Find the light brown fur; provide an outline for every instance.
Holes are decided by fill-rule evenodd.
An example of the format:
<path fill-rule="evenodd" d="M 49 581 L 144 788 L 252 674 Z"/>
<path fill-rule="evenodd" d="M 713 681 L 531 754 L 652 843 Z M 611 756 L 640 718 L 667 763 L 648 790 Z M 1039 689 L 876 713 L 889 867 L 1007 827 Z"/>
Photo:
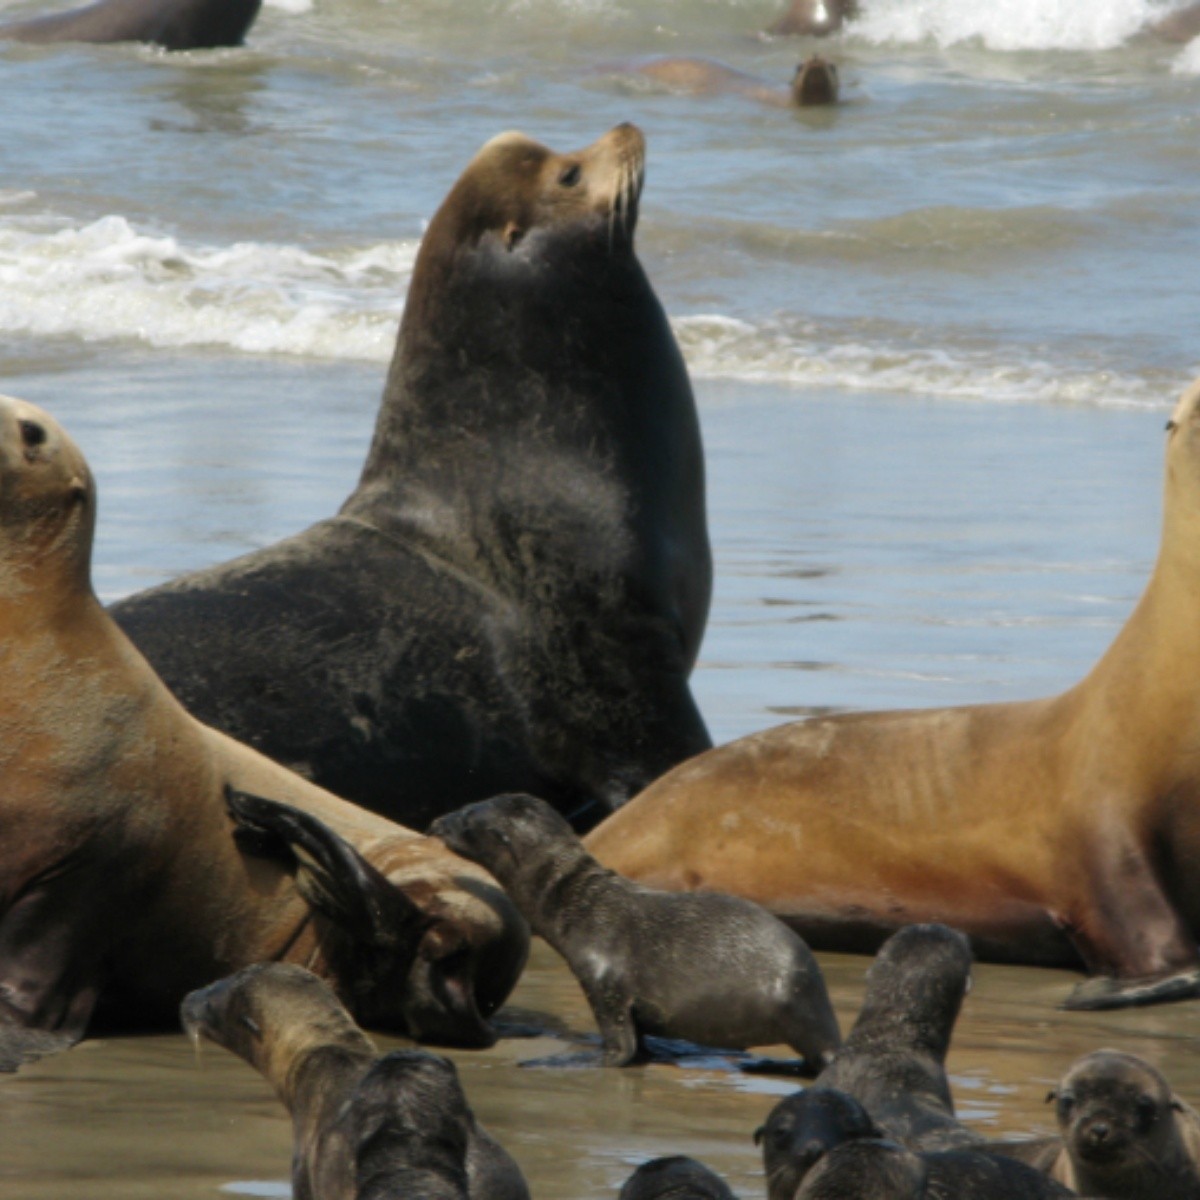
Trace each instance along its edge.
<path fill-rule="evenodd" d="M 1197 991 L 1200 884 L 1192 867 L 1200 852 L 1200 628 L 1196 605 L 1200 584 L 1200 393 L 1199 382 L 1185 392 L 1173 415 L 1167 449 L 1164 523 L 1160 556 L 1142 599 L 1106 654 L 1081 683 L 1057 697 L 1022 703 L 846 715 L 777 727 L 700 755 L 667 774 L 591 833 L 586 846 L 603 864 L 654 887 L 713 889 L 748 896 L 781 915 L 817 944 L 863 949 L 903 923 L 938 920 L 968 932 L 982 956 L 1038 964 L 1082 964 L 1105 978 L 1082 985 L 1072 1002 L 1089 1008 L 1153 1002 Z"/>

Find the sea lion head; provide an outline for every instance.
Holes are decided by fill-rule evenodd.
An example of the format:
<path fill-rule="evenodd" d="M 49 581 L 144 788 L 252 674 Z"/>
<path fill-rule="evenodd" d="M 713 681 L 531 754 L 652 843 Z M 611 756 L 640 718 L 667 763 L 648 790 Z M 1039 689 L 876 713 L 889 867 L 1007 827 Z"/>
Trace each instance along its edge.
<path fill-rule="evenodd" d="M 797 106 L 804 107 L 836 103 L 839 93 L 839 78 L 836 64 L 816 55 L 798 64 L 791 85 L 792 100 Z"/>
<path fill-rule="evenodd" d="M 855 1028 L 877 1029 L 890 1038 L 905 1030 L 913 1043 L 944 1057 L 964 998 L 970 986 L 972 956 L 968 939 L 961 933 L 939 923 L 903 927 L 882 946 L 868 971 L 866 997 Z"/>
<path fill-rule="evenodd" d="M 69 585 L 88 586 L 91 547 L 95 520 L 95 489 L 91 473 L 80 450 L 55 420 L 34 404 L 0 395 L 0 597 L 17 597 L 36 582 L 41 589 L 55 576 Z"/>
<path fill-rule="evenodd" d="M 883 1136 L 859 1101 L 838 1089 L 817 1086 L 806 1089 L 779 1102 L 754 1134 L 754 1142 L 762 1146 L 769 1200 L 792 1200 L 802 1181 L 818 1160 L 835 1147 L 856 1138 L 878 1138 Z"/>
<path fill-rule="evenodd" d="M 1183 1109 L 1159 1071 L 1137 1056 L 1110 1050 L 1099 1050 L 1075 1062 L 1049 1097 L 1055 1101 L 1061 1136 L 1087 1194 L 1102 1184 L 1105 1194 L 1121 1194 L 1120 1183 L 1123 1176 L 1138 1177 L 1164 1169 L 1181 1154 L 1175 1114 Z"/>
<path fill-rule="evenodd" d="M 659 1158 L 641 1164 L 625 1182 L 616 1200 L 734 1200 L 733 1194 L 727 1184 L 707 1166 L 688 1156 L 677 1155 Z"/>
<path fill-rule="evenodd" d="M 328 984 L 302 966 L 284 963 L 256 963 L 185 996 L 180 1011 L 183 1028 L 196 1044 L 205 1038 L 240 1056 L 285 1092 L 296 1062 L 312 1049 L 335 1046 L 363 1053 L 373 1052 L 373 1047 Z"/>
<path fill-rule="evenodd" d="M 925 1195 L 927 1171 L 924 1161 L 917 1154 L 890 1141 L 873 1138 L 854 1139 L 835 1148 L 815 1165 L 796 1194 L 796 1200 L 861 1200 L 864 1196 L 876 1200 L 918 1200 Z"/>

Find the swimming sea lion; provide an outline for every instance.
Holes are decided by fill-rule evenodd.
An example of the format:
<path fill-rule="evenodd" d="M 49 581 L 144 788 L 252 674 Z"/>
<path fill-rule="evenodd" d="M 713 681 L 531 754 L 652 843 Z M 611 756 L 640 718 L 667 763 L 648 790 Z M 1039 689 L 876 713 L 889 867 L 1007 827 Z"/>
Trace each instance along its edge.
<path fill-rule="evenodd" d="M 355 1196 L 356 1165 L 367 1148 L 388 1133 L 415 1127 L 426 1132 L 434 1118 L 452 1128 L 450 1140 L 463 1146 L 451 1178 L 460 1173 L 469 1200 L 529 1200 L 528 1188 L 514 1160 L 474 1119 L 451 1062 L 429 1053 L 381 1055 L 325 983 L 300 965 L 276 963 L 254 965 L 186 996 L 180 1009 L 184 1028 L 196 1040 L 204 1036 L 238 1055 L 263 1074 L 292 1116 L 294 1135 L 292 1182 L 294 1196 L 328 1200 Z M 395 1180 L 396 1168 L 414 1169 L 413 1154 L 407 1153 L 384 1168 L 384 1155 L 367 1168 L 370 1174 Z"/>
<path fill-rule="evenodd" d="M 644 1034 L 678 1038 L 730 1049 L 787 1042 L 816 1071 L 828 1063 L 842 1040 L 821 973 L 810 951 L 794 933 L 759 907 L 738 898 L 719 895 L 671 895 L 642 888 L 600 867 L 586 852 L 566 821 L 548 805 L 532 796 L 508 795 L 481 802 L 438 819 L 429 830 L 457 853 L 489 867 L 535 931 L 565 958 L 590 1003 L 602 1036 L 606 1064 L 624 1067 L 640 1056 Z"/>
<path fill-rule="evenodd" d="M 818 1160 L 835 1147 L 858 1138 L 883 1138 L 883 1134 L 860 1102 L 844 1092 L 818 1084 L 783 1099 L 774 1106 L 764 1124 L 755 1131 L 754 1140 L 762 1149 L 767 1186 L 768 1200 L 793 1200 L 801 1182 Z"/>
<path fill-rule="evenodd" d="M 84 7 L 0 25 L 0 38 L 32 43 L 78 42 L 105 43 L 136 41 L 150 43 L 171 51 L 203 49 L 241 45 L 261 6 L 261 0 L 96 0 Z"/>
<path fill-rule="evenodd" d="M 1061 1139 L 1038 1162 L 1053 1177 L 1082 1195 L 1131 1200 L 1194 1200 L 1200 1193 L 1200 1115 L 1174 1095 L 1160 1072 L 1139 1057 L 1111 1050 L 1102 1050 L 1086 1055 L 1073 1064 L 1049 1098 L 1055 1100 Z"/>
<path fill-rule="evenodd" d="M 1200 3 L 1194 3 L 1170 13 L 1146 26 L 1147 31 L 1166 42 L 1181 44 L 1189 42 L 1200 33 Z"/>
<path fill-rule="evenodd" d="M 944 709 L 839 715 L 786 725 L 740 739 L 678 767 L 597 829 L 586 845 L 604 865 L 657 888 L 718 890 L 747 896 L 782 916 L 816 946 L 867 949 L 900 924 L 941 920 L 969 934 L 980 957 L 1031 964 L 1084 966 L 1093 976 L 1068 999 L 1067 1007 L 1100 1008 L 1152 1003 L 1200 994 L 1200 879 L 1191 866 L 1200 856 L 1200 637 L 1194 598 L 1200 590 L 1200 394 L 1199 382 L 1185 391 L 1168 425 L 1163 535 L 1155 570 L 1136 609 L 1108 651 L 1080 684 L 1049 700 Z"/>
<path fill-rule="evenodd" d="M 858 15 L 858 0 L 792 0 L 788 10 L 767 29 L 767 34 L 778 35 L 825 36 L 839 31 L 846 20 L 852 19 Z"/>
<path fill-rule="evenodd" d="M 983 1139 L 959 1124 L 944 1067 L 952 1032 L 970 982 L 972 955 L 965 935 L 941 925 L 909 926 L 894 934 L 880 950 L 867 973 L 867 991 L 854 1027 L 832 1065 L 822 1072 L 816 1083 L 854 1096 L 889 1137 L 912 1149 L 938 1150 L 979 1144 Z"/>
<path fill-rule="evenodd" d="M 836 64 L 815 55 L 797 65 L 790 87 L 785 91 L 760 78 L 708 59 L 681 57 L 661 57 L 639 63 L 628 69 L 675 90 L 698 95 L 735 94 L 775 107 L 795 106 L 804 107 L 834 103 L 838 100 L 839 84 Z"/>
<path fill-rule="evenodd" d="M 340 794 L 416 827 L 471 800 L 518 788 L 542 795 L 582 827 L 591 824 L 669 767 L 712 744 L 687 686 L 706 620 L 711 582 L 700 433 L 687 373 L 669 324 L 633 251 L 646 144 L 634 125 L 620 125 L 583 151 L 559 155 L 515 132 L 495 137 L 477 154 L 433 218 L 419 252 L 374 438 L 359 484 L 337 516 L 275 546 L 127 599 L 113 607 L 115 616 L 190 711 Z"/>
<path fill-rule="evenodd" d="M 670 1156 L 655 1159 L 640 1165 L 624 1183 L 618 1195 L 618 1200 L 736 1200 L 735 1195 L 721 1177 L 705 1165 L 687 1156 Z"/>
<path fill-rule="evenodd" d="M 47 1030 L 66 1045 L 80 1037 L 94 1012 L 104 1026 L 169 1026 L 186 991 L 250 962 L 280 958 L 306 962 L 372 1021 L 417 1035 L 482 1042 L 492 1037 L 482 1017 L 502 1003 L 523 966 L 529 933 L 489 876 L 432 841 L 346 803 L 188 716 L 99 604 L 90 585 L 90 557 L 96 505 L 95 485 L 82 454 L 49 415 L 20 400 L 0 398 L 0 807 L 0 1054 L 10 1066 L 44 1051 Z M 328 895 L 324 911 L 314 916 L 296 881 L 296 868 L 239 852 L 226 811 L 225 789 L 231 785 L 270 792 L 320 818 L 330 850 L 326 862 L 306 865 L 309 881 Z"/>

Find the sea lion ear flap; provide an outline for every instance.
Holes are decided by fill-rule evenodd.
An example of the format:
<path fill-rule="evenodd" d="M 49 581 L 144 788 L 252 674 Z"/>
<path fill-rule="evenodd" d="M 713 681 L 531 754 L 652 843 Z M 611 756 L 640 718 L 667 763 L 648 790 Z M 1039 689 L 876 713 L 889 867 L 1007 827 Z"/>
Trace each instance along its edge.
<path fill-rule="evenodd" d="M 247 853 L 284 859 L 294 865 L 297 890 L 312 907 L 348 932 L 358 942 L 386 949 L 409 947 L 420 933 L 434 921 L 352 846 L 314 816 L 289 805 L 241 792 L 226 786 L 226 804 L 236 826 L 235 837 Z"/>
<path fill-rule="evenodd" d="M 756 1146 L 761 1144 L 766 1134 L 766 1125 L 761 1125 L 753 1132 L 753 1141 Z"/>
<path fill-rule="evenodd" d="M 1058 1098 L 1058 1089 L 1052 1089 L 1046 1094 L 1044 1102 L 1049 1103 L 1055 1102 Z"/>

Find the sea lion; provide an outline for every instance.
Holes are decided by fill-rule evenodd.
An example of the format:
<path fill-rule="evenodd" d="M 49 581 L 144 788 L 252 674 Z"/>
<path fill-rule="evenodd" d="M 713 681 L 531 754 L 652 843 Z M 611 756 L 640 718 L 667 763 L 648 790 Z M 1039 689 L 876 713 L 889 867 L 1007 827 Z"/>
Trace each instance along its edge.
<path fill-rule="evenodd" d="M 599 827 L 586 844 L 602 864 L 653 887 L 714 890 L 743 895 L 778 913 L 816 946 L 864 950 L 901 924 L 938 919 L 968 933 L 980 957 L 1028 964 L 1084 966 L 1091 975 L 1066 1002 L 1076 1009 L 1155 1003 L 1200 994 L 1200 880 L 1191 866 L 1200 856 L 1200 637 L 1194 611 L 1200 577 L 1200 382 L 1186 389 L 1168 424 L 1163 534 L 1157 564 L 1140 602 L 1108 651 L 1082 682 L 1052 699 L 943 709 L 838 715 L 769 729 L 704 754 L 672 771 Z"/>
<path fill-rule="evenodd" d="M 788 10 L 767 29 L 768 34 L 779 36 L 795 35 L 808 36 L 824 36 L 840 31 L 845 21 L 852 19 L 858 15 L 859 8 L 857 0 L 792 0 Z"/>
<path fill-rule="evenodd" d="M 1180 44 L 1189 42 L 1200 33 L 1200 3 L 1192 3 L 1150 23 L 1145 27 L 1147 32 L 1166 42 Z"/>
<path fill-rule="evenodd" d="M 543 801 L 527 795 L 509 795 L 478 803 L 438 819 L 429 830 L 457 853 L 488 866 L 535 931 L 565 958 L 589 1000 L 603 1039 L 605 1064 L 624 1067 L 640 1057 L 644 1034 L 680 1038 L 707 1045 L 736 1048 L 781 1043 L 791 1045 L 814 1071 L 827 1065 L 842 1040 L 817 962 L 798 936 L 759 907 L 738 898 L 719 895 L 671 895 L 640 887 L 600 867 L 587 853 L 567 822 Z"/>
<path fill-rule="evenodd" d="M 432 220 L 419 251 L 374 438 L 359 484 L 336 517 L 272 547 L 117 603 L 112 612 L 190 711 L 338 793 L 415 827 L 472 800 L 515 789 L 537 792 L 585 828 L 671 766 L 712 744 L 687 686 L 706 620 L 711 582 L 699 424 L 686 368 L 664 313 L 633 251 L 646 145 L 638 129 L 626 123 L 582 151 L 559 155 L 516 132 L 493 138 L 473 159 Z"/>
<path fill-rule="evenodd" d="M 1134 1055 L 1103 1049 L 1076 1060 L 1047 1099 L 1055 1100 L 1060 1138 L 1044 1149 L 1035 1162 L 1053 1177 L 1082 1195 L 1129 1200 L 1194 1200 L 1200 1193 L 1200 1115 L 1174 1095 L 1160 1071 Z"/>
<path fill-rule="evenodd" d="M 881 1138 L 885 1136 L 860 1102 L 844 1092 L 816 1084 L 778 1102 L 754 1134 L 754 1143 L 761 1145 L 769 1200 L 793 1200 L 803 1179 L 819 1159 L 835 1147 L 858 1138 Z"/>
<path fill-rule="evenodd" d="M 5 397 L 0 400 L 0 760 L 0 1043 L 9 1066 L 44 1052 L 48 1033 L 60 1046 L 79 1039 L 96 1009 L 97 1023 L 109 1027 L 169 1027 L 185 992 L 252 961 L 279 959 L 305 962 L 330 980 L 357 1012 L 400 1031 L 479 1044 L 492 1038 L 483 1018 L 505 999 L 524 963 L 529 933 L 490 876 L 428 839 L 346 803 L 188 715 L 100 606 L 91 586 L 90 560 L 96 505 L 95 484 L 82 454 L 54 420 L 31 404 Z M 294 868 L 238 850 L 224 794 L 229 785 L 279 796 L 324 822 L 327 859 L 305 865 L 309 882 L 328 896 L 323 912 L 311 912 Z"/>
<path fill-rule="evenodd" d="M 962 1002 L 970 986 L 972 956 L 966 936 L 942 925 L 918 925 L 901 929 L 883 945 L 867 973 L 867 991 L 854 1027 L 832 1065 L 822 1072 L 816 1083 L 854 1096 L 889 1137 L 911 1149 L 938 1150 L 979 1144 L 984 1140 L 957 1122 L 944 1063 Z"/>
<path fill-rule="evenodd" d="M 0 38 L 32 43 L 83 42 L 90 43 L 147 42 L 171 51 L 178 51 L 237 46 L 242 44 L 261 7 L 261 0 L 96 0 L 84 7 L 0 25 Z"/>
<path fill-rule="evenodd" d="M 529 1200 L 529 1190 L 513 1158 L 476 1121 L 464 1095 L 453 1064 L 433 1054 L 392 1053 L 383 1057 L 322 979 L 296 964 L 256 964 L 186 996 L 181 1007 L 182 1024 L 194 1041 L 205 1037 L 238 1055 L 263 1074 L 292 1116 L 294 1136 L 292 1175 L 293 1195 L 318 1200 L 350 1200 L 355 1196 L 356 1165 L 367 1146 L 388 1133 L 415 1127 L 424 1135 L 434 1119 L 451 1127 L 450 1141 L 462 1146 L 452 1178 L 460 1174 L 469 1200 Z M 395 1175 L 395 1168 L 414 1169 L 411 1153 L 384 1167 L 383 1156 L 367 1172 L 373 1176 Z"/>
<path fill-rule="evenodd" d="M 967 1150 L 919 1153 L 883 1139 L 856 1138 L 830 1150 L 809 1170 L 795 1196 L 795 1200 L 945 1200 L 1063 1200 L 1076 1194 L 1028 1165 Z"/>
<path fill-rule="evenodd" d="M 642 1163 L 625 1182 L 618 1194 L 618 1200 L 736 1200 L 735 1195 L 723 1179 L 707 1166 L 687 1156 L 667 1156 Z"/>
<path fill-rule="evenodd" d="M 835 103 L 839 94 L 839 80 L 836 64 L 815 55 L 798 64 L 788 90 L 781 89 L 758 77 L 709 59 L 680 57 L 663 57 L 636 64 L 628 69 L 675 90 L 697 95 L 736 94 L 773 107 L 807 107 Z"/>

